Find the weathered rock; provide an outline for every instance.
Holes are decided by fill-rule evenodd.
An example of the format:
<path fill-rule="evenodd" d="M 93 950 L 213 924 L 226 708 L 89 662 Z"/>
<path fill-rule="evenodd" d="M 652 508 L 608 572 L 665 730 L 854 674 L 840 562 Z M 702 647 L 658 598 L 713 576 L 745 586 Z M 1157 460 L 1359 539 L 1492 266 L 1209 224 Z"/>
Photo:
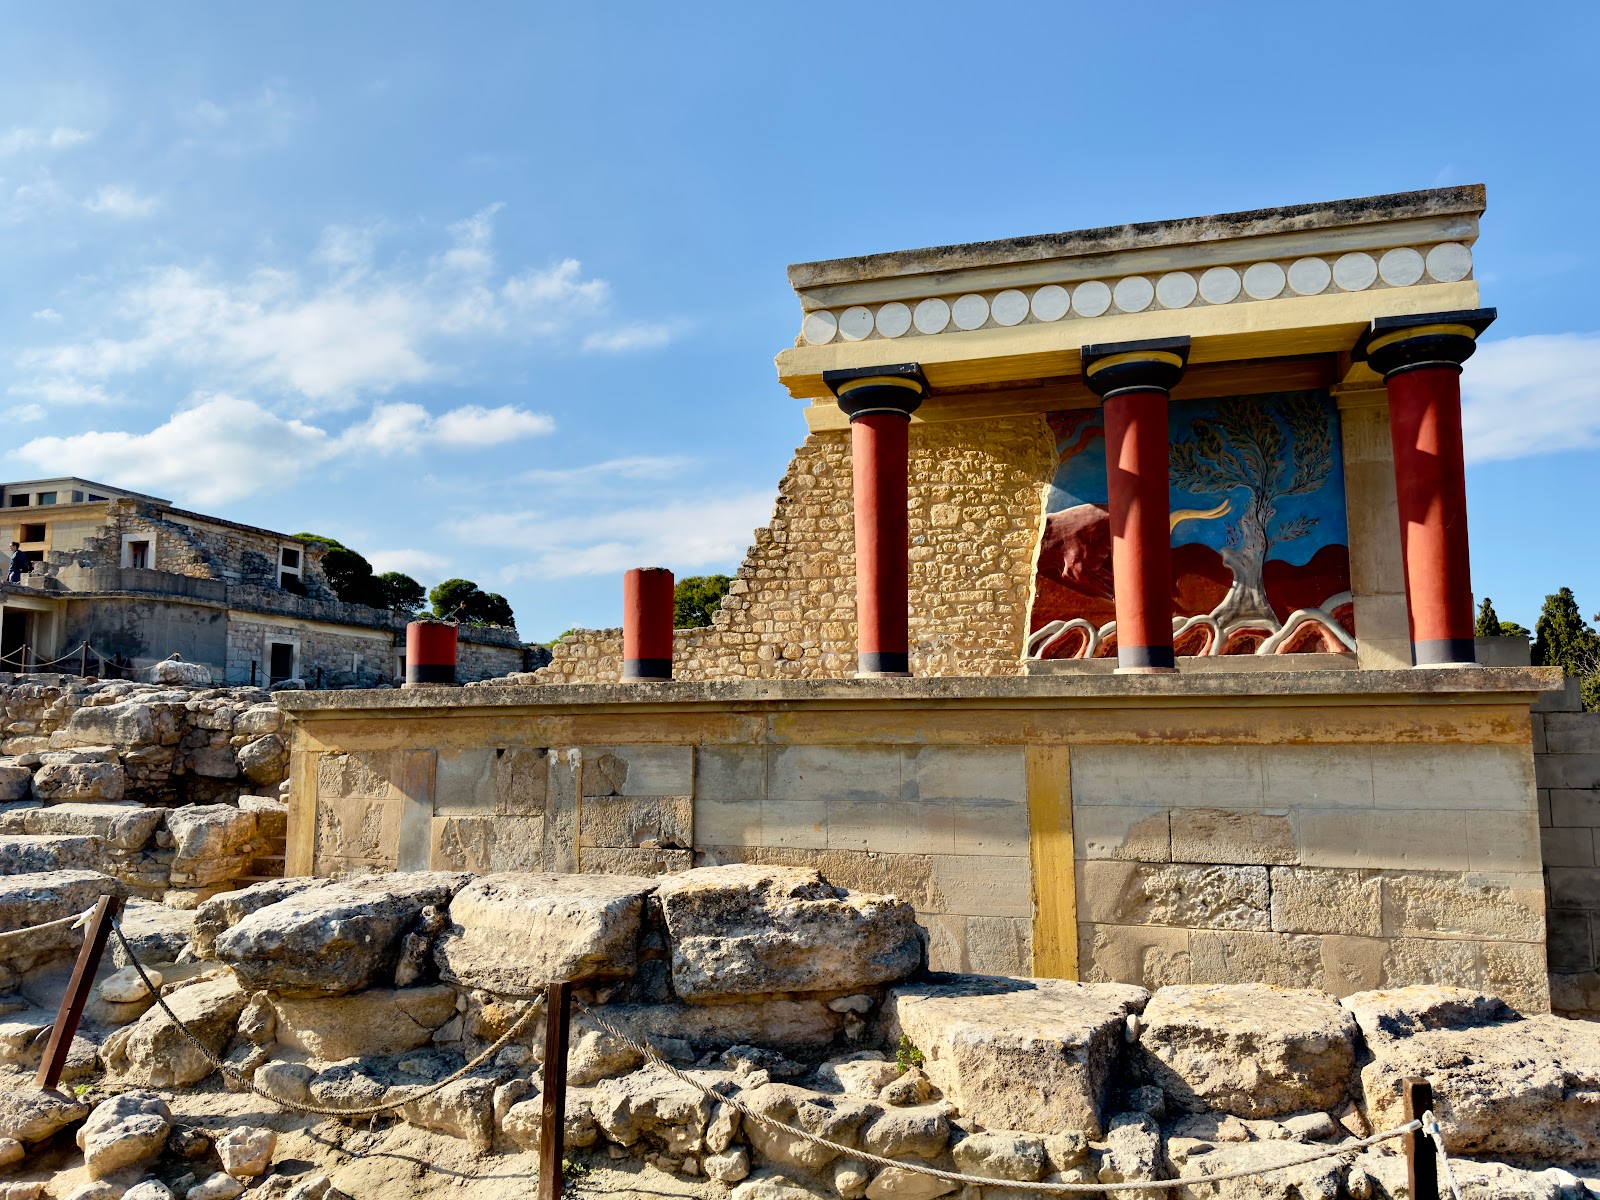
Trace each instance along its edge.
<path fill-rule="evenodd" d="M 609 1077 L 627 1073 L 639 1066 L 642 1060 L 638 1053 L 611 1036 L 597 1030 L 585 1030 L 571 1047 L 568 1060 L 568 1083 L 575 1086 L 587 1086 Z"/>
<path fill-rule="evenodd" d="M 1160 1128 L 1146 1113 L 1129 1113 L 1112 1118 L 1099 1159 L 1097 1178 L 1100 1183 L 1112 1183 L 1158 1179 L 1163 1177 L 1163 1152 Z"/>
<path fill-rule="evenodd" d="M 241 810 L 253 814 L 256 819 L 258 836 L 265 839 L 286 837 L 288 805 L 285 801 L 271 796 L 241 795 L 238 803 Z"/>
<path fill-rule="evenodd" d="M 959 1185 L 899 1167 L 886 1167 L 879 1171 L 867 1188 L 865 1195 L 868 1200 L 928 1200 L 954 1192 Z"/>
<path fill-rule="evenodd" d="M 121 801 L 126 785 L 126 773 L 119 763 L 85 763 L 42 766 L 33 777 L 33 796 L 46 804 L 69 802 Z"/>
<path fill-rule="evenodd" d="M 893 1159 L 910 1156 L 932 1159 L 943 1153 L 949 1141 L 950 1129 L 943 1105 L 908 1108 L 892 1108 L 871 1119 L 861 1133 L 861 1149 Z"/>
<path fill-rule="evenodd" d="M 66 1194 L 64 1200 L 121 1200 L 123 1188 L 106 1180 L 90 1180 L 79 1185 Z"/>
<path fill-rule="evenodd" d="M 102 1102 L 91 1112 L 77 1134 L 77 1144 L 83 1152 L 90 1179 L 100 1179 L 117 1171 L 154 1159 L 164 1148 L 171 1125 L 171 1113 L 165 1101 L 153 1092 L 131 1091 Z"/>
<path fill-rule="evenodd" d="M 97 992 L 102 999 L 115 1004 L 133 1003 L 149 999 L 151 995 L 149 988 L 132 965 L 120 969 L 97 984 Z M 145 972 L 150 984 L 159 990 L 163 981 L 160 972 L 150 966 Z"/>
<path fill-rule="evenodd" d="M 127 901 L 120 924 L 123 933 L 142 963 L 149 964 L 175 962 L 189 943 L 194 923 L 194 913 L 177 910 L 162 904 L 135 898 Z M 120 941 L 113 938 L 108 946 L 113 961 L 120 969 L 129 966 L 129 961 Z"/>
<path fill-rule="evenodd" d="M 953 1155 L 957 1169 L 962 1173 L 1000 1180 L 1019 1182 L 1039 1182 L 1050 1167 L 1043 1136 L 1020 1131 L 988 1130 L 970 1135 L 953 1145 Z"/>
<path fill-rule="evenodd" d="M 768 1084 L 745 1092 L 741 1098 L 754 1111 L 845 1147 L 856 1148 L 862 1126 L 881 1111 L 875 1104 L 845 1096 L 827 1096 L 790 1084 Z M 745 1134 L 755 1152 L 767 1161 L 814 1170 L 826 1166 L 837 1157 L 837 1152 L 771 1128 L 759 1122 L 746 1120 Z"/>
<path fill-rule="evenodd" d="M 401 1112 L 409 1123 L 465 1140 L 478 1152 L 485 1153 L 490 1149 L 494 1132 L 493 1094 L 501 1078 L 493 1075 L 468 1075 L 403 1106 Z"/>
<path fill-rule="evenodd" d="M 777 1172 L 765 1171 L 748 1178 L 731 1191 L 731 1200 L 818 1200 L 817 1195 L 799 1183 Z"/>
<path fill-rule="evenodd" d="M 701 1150 L 714 1105 L 708 1097 L 653 1066 L 648 1066 L 625 1077 L 605 1080 L 596 1087 L 592 1110 L 595 1119 L 608 1138 L 629 1147 L 646 1138 L 672 1154 L 694 1153 Z"/>
<path fill-rule="evenodd" d="M 445 905 L 467 880 L 465 875 L 437 872 L 415 872 L 372 877 L 312 888 L 252 912 L 214 939 L 216 957 L 233 965 L 245 987 L 311 995 L 342 995 L 391 979 L 402 935 L 425 905 Z"/>
<path fill-rule="evenodd" d="M 825 1063 L 817 1069 L 817 1077 L 823 1085 L 835 1088 L 843 1093 L 866 1099 L 876 1099 L 884 1087 L 901 1077 L 897 1064 L 886 1061 L 880 1053 L 868 1052 L 859 1057 Z"/>
<path fill-rule="evenodd" d="M 373 1069 L 359 1059 L 353 1059 L 334 1064 L 316 1073 L 309 1082 L 309 1092 L 314 1101 L 323 1106 L 348 1109 L 374 1105 L 399 1098 L 389 1096 L 389 1085 L 373 1073 Z"/>
<path fill-rule="evenodd" d="M 161 1181 L 154 1179 L 146 1179 L 136 1184 L 121 1195 L 123 1200 L 174 1200 L 172 1191 Z"/>
<path fill-rule="evenodd" d="M 37 1090 L 31 1087 L 0 1089 L 0 1136 L 26 1144 L 41 1141 L 68 1125 L 85 1117 L 90 1111 L 88 1104 L 62 1093 Z"/>
<path fill-rule="evenodd" d="M 1600 1025 L 1550 1016 L 1489 1018 L 1506 1010 L 1467 990 L 1419 988 L 1353 995 L 1345 1001 L 1361 1026 L 1372 1060 L 1360 1071 L 1366 1116 L 1375 1129 L 1391 1128 L 1403 1121 L 1399 1082 L 1410 1075 L 1427 1077 L 1433 1085 L 1435 1106 L 1448 1153 L 1500 1158 L 1540 1165 L 1587 1162 L 1600 1158 L 1600 1108 L 1593 1099 L 1600 1091 Z"/>
<path fill-rule="evenodd" d="M 581 981 L 624 978 L 633 974 L 643 899 L 656 888 L 656 880 L 618 875 L 562 875 L 504 873 L 481 876 L 459 892 L 449 906 L 451 923 L 436 944 L 435 955 L 442 979 L 504 995 L 529 997 L 541 994 L 548 983 L 562 979 Z"/>
<path fill-rule="evenodd" d="M 594 1145 L 599 1136 L 599 1128 L 591 1111 L 593 1095 L 590 1089 L 568 1089 L 564 1113 L 563 1142 L 565 1147 L 584 1148 Z M 512 1105 L 501 1120 L 501 1129 L 505 1135 L 524 1149 L 532 1151 L 538 1149 L 542 1119 L 542 1101 L 537 1096 Z"/>
<path fill-rule="evenodd" d="M 886 1104 L 897 1106 L 912 1106 L 926 1103 L 932 1098 L 935 1089 L 930 1079 L 922 1069 L 913 1065 L 886 1083 L 879 1093 L 879 1098 Z"/>
<path fill-rule="evenodd" d="M 1314 1112 L 1286 1118 L 1282 1121 L 1283 1128 L 1294 1138 L 1305 1141 L 1321 1141 L 1332 1140 L 1340 1135 L 1340 1127 L 1328 1112 Z"/>
<path fill-rule="evenodd" d="M 0 821 L 0 833 L 42 835 L 70 835 L 96 837 L 107 850 L 138 850 L 150 843 L 163 821 L 164 811 L 137 804 L 116 802 L 100 803 L 69 802 L 7 814 Z"/>
<path fill-rule="evenodd" d="M 1169 1160 L 1177 1179 L 1193 1180 L 1247 1169 L 1255 1173 L 1245 1178 L 1213 1184 L 1193 1182 L 1175 1188 L 1171 1194 L 1182 1200 L 1339 1200 L 1341 1193 L 1341 1162 L 1330 1157 L 1310 1164 L 1285 1168 L 1280 1165 L 1306 1153 L 1304 1145 L 1281 1141 L 1259 1141 L 1234 1144 L 1191 1143 L 1175 1147 L 1169 1142 Z"/>
<path fill-rule="evenodd" d="M 12 835 L 0 837 L 0 875 L 10 876 L 92 869 L 103 860 L 103 850 L 99 839 L 93 837 Z"/>
<path fill-rule="evenodd" d="M 1172 1106 L 1191 1112 L 1214 1110 L 1254 1119 L 1334 1106 L 1346 1096 L 1354 1066 L 1355 1022 L 1336 1000 L 1320 991 L 1280 989 L 1261 984 L 1170 986 L 1158 990 L 1143 1014 L 1143 1067 L 1149 1078 L 1162 1088 Z"/>
<path fill-rule="evenodd" d="M 0 1167 L 6 1167 L 22 1160 L 27 1153 L 21 1142 L 11 1138 L 0 1138 Z"/>
<path fill-rule="evenodd" d="M 202 902 L 194 911 L 192 919 L 192 942 L 197 958 L 211 958 L 215 956 L 215 941 L 218 936 L 254 912 L 288 898 L 318 888 L 334 886 L 325 879 L 297 877 L 258 883 L 242 889 L 224 892 Z"/>
<path fill-rule="evenodd" d="M 750 1172 L 750 1163 L 748 1151 L 742 1146 L 736 1146 L 721 1153 L 707 1154 L 702 1158 L 701 1165 L 706 1175 L 712 1179 L 725 1184 L 735 1184 L 747 1178 Z"/>
<path fill-rule="evenodd" d="M 6 763 L 0 765 L 0 802 L 13 802 L 27 799 L 31 793 L 31 787 L 33 772 L 23 766 Z"/>
<path fill-rule="evenodd" d="M 263 1174 L 270 1168 L 272 1156 L 276 1146 L 277 1135 L 272 1129 L 240 1126 L 231 1129 L 215 1142 L 215 1148 L 225 1172 L 237 1179 L 248 1180 Z"/>
<path fill-rule="evenodd" d="M 148 682 L 170 686 L 209 687 L 212 682 L 211 670 L 205 665 L 171 658 L 157 662 L 146 670 L 145 677 Z"/>
<path fill-rule="evenodd" d="M 721 1050 L 731 1043 L 750 1043 L 789 1052 L 818 1051 L 830 1047 L 839 1033 L 843 1020 L 818 999 L 764 999 L 711 1005 L 669 1003 L 607 1006 L 608 1021 L 633 1036 L 643 1037 L 658 1045 L 662 1038 L 682 1038 L 696 1048 Z"/>
<path fill-rule="evenodd" d="M 695 869 L 663 879 L 658 893 L 672 949 L 672 985 L 684 1000 L 703 1001 L 758 993 L 855 990 L 900 979 L 917 969 L 923 957 L 911 905 L 895 897 L 851 893 L 827 883 L 816 870 L 778 866 L 730 865 Z"/>
<path fill-rule="evenodd" d="M 81 707 L 74 711 L 64 727 L 54 735 L 52 741 L 66 747 L 108 745 L 131 749 L 152 744 L 157 740 L 156 724 L 149 707 L 136 701 L 127 701 L 122 703 Z"/>
<path fill-rule="evenodd" d="M 75 915 L 93 906 L 102 894 L 127 895 L 126 885 L 96 870 L 64 870 L 24 875 L 0 876 L 0 933 L 17 930 Z"/>
<path fill-rule="evenodd" d="M 303 1064 L 284 1062 L 270 1062 L 258 1068 L 253 1077 L 254 1082 L 275 1096 L 302 1103 L 311 1099 L 310 1084 L 317 1074 L 312 1068 Z"/>
<path fill-rule="evenodd" d="M 244 1192 L 245 1184 L 224 1172 L 217 1172 L 187 1191 L 185 1200 L 232 1200 Z"/>
<path fill-rule="evenodd" d="M 44 1188 L 44 1181 L 18 1181 L 0 1182 L 0 1200 L 39 1200 Z"/>
<path fill-rule="evenodd" d="M 153 1008 L 132 1025 L 118 1031 L 104 1042 L 101 1053 L 108 1069 L 137 1086 L 160 1088 L 183 1087 L 205 1078 L 214 1069 L 198 1049 L 188 1041 L 159 1008 Z M 175 1015 L 212 1054 L 220 1056 L 233 1032 L 238 1017 L 246 1002 L 246 994 L 231 974 L 190 985 L 171 993 L 166 1000 Z"/>
<path fill-rule="evenodd" d="M 1051 980 L 1011 980 L 992 977 L 947 975 L 889 990 L 882 1013 L 890 1040 L 903 1035 L 924 1052 L 924 1070 L 962 1114 L 988 1127 L 1081 1130 L 1098 1137 L 1102 1129 L 1101 1113 L 1129 1014 L 1143 1009 L 1150 996 L 1143 988 L 1116 984 L 1093 985 Z"/>
<path fill-rule="evenodd" d="M 864 1195 L 871 1181 L 871 1174 L 867 1164 L 840 1157 L 829 1169 L 830 1182 L 834 1192 L 843 1200 L 857 1200 Z"/>
<path fill-rule="evenodd" d="M 402 989 L 372 989 L 341 997 L 278 998 L 273 1004 L 277 1017 L 277 1041 L 290 1048 L 300 1050 L 327 1062 L 353 1057 L 395 1055 L 427 1045 L 436 1030 L 456 1014 L 456 992 L 446 984 Z"/>
<path fill-rule="evenodd" d="M 239 764 L 233 748 L 225 743 L 218 745 L 208 745 L 195 748 L 187 752 L 185 759 L 187 770 L 194 775 L 221 780 L 233 780 L 239 772 Z"/>
<path fill-rule="evenodd" d="M 167 828 L 173 839 L 175 855 L 171 865 L 171 875 L 174 886 L 203 887 L 236 878 L 247 870 L 254 857 L 256 828 L 254 815 L 230 805 L 189 805 L 171 811 L 167 818 Z"/>
<path fill-rule="evenodd" d="M 276 704 L 261 704 L 252 706 L 237 714 L 234 721 L 234 731 L 240 735 L 259 737 L 266 734 L 281 733 L 284 723 L 284 715 Z"/>
<path fill-rule="evenodd" d="M 287 776 L 289 763 L 288 749 L 283 740 L 277 733 L 270 733 L 246 744 L 237 751 L 238 770 L 254 783 L 260 786 L 274 785 Z"/>

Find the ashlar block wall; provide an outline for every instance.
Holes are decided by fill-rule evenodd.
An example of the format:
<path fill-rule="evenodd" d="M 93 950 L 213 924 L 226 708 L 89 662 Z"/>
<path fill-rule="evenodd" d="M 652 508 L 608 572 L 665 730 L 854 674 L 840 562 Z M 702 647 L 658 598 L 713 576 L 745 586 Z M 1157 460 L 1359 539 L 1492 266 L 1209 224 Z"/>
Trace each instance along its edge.
<path fill-rule="evenodd" d="M 1535 706 L 1532 718 L 1544 868 L 1549 908 L 1548 950 L 1553 1009 L 1571 1015 L 1600 1016 L 1600 853 L 1600 713 L 1581 712 L 1576 680 L 1569 680 L 1564 692 L 1549 694 Z"/>

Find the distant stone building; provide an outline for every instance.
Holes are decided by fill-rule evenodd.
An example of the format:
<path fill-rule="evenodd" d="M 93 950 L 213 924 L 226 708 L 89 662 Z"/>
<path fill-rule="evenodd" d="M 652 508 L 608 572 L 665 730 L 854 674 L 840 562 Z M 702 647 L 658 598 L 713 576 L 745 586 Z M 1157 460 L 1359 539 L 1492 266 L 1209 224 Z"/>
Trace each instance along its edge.
<path fill-rule="evenodd" d="M 6 541 L 17 540 L 36 566 L 21 584 L 0 584 L 0 670 L 17 671 L 25 649 L 30 666 L 64 657 L 75 661 L 87 643 L 95 671 L 103 658 L 136 669 L 173 655 L 209 666 L 219 681 L 268 684 L 297 677 L 315 687 L 373 686 L 404 678 L 404 614 L 339 601 L 321 569 L 322 548 L 303 539 L 177 508 L 168 500 L 71 477 L 0 484 L 0 522 Z M 461 635 L 459 678 L 465 683 L 538 666 L 513 628 L 463 627 Z"/>

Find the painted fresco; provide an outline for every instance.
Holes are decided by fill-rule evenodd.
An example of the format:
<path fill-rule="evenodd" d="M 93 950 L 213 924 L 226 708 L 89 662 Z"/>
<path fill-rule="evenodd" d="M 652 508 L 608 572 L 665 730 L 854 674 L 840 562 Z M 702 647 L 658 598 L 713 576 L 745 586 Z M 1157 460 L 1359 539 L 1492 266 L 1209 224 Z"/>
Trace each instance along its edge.
<path fill-rule="evenodd" d="M 1170 487 L 1175 645 L 1178 655 L 1351 651 L 1355 647 L 1338 413 L 1331 396 L 1318 391 L 1171 402 L 1169 406 Z M 1047 414 L 1056 443 L 1057 465 L 1050 485 L 1030 623 L 1029 657 L 1114 657 L 1116 640 L 1103 413 L 1096 407 Z"/>

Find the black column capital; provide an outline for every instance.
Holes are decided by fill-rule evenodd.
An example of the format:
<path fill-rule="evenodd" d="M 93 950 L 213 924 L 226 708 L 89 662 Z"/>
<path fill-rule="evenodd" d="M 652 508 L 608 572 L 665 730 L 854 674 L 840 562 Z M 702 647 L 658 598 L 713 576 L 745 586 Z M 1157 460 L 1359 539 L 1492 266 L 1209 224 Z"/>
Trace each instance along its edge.
<path fill-rule="evenodd" d="M 1497 314 L 1493 308 L 1375 318 L 1356 344 L 1354 358 L 1368 362 L 1371 367 L 1386 378 L 1400 372 L 1427 366 L 1459 366 L 1475 352 L 1476 339 L 1494 320 Z"/>
<path fill-rule="evenodd" d="M 1083 346 L 1081 350 L 1085 384 L 1103 401 L 1123 392 L 1141 390 L 1169 391 L 1179 380 L 1187 363 L 1191 342 L 1188 336 Z"/>
<path fill-rule="evenodd" d="M 908 418 L 919 407 L 928 392 L 928 384 L 918 363 L 889 365 L 824 371 L 823 381 L 835 395 L 840 408 L 853 421 L 859 417 L 872 414 L 893 413 Z"/>

